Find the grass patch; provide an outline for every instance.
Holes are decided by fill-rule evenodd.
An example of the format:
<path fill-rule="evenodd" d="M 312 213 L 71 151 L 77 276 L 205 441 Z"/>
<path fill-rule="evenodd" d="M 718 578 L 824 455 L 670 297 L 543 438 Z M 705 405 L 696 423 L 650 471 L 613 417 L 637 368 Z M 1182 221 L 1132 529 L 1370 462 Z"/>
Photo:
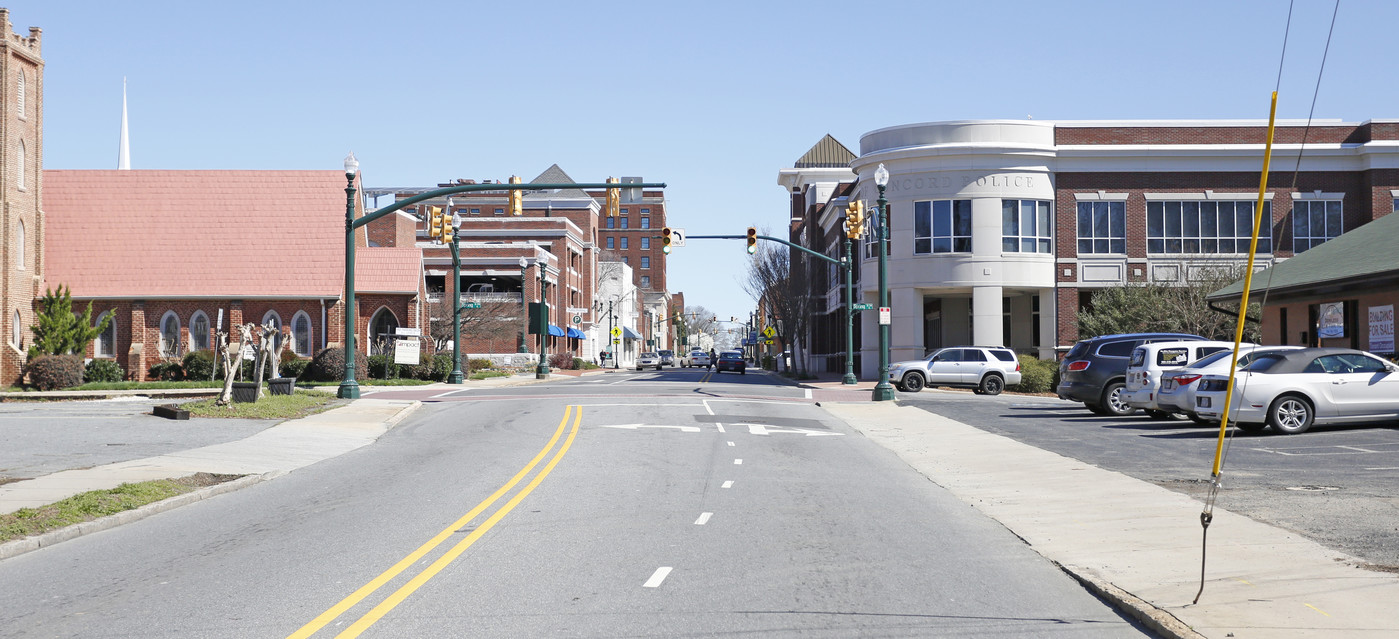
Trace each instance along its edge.
<path fill-rule="evenodd" d="M 294 419 L 322 412 L 340 403 L 334 395 L 328 393 L 297 390 L 293 395 L 277 395 L 265 394 L 258 402 L 244 403 L 232 403 L 227 406 L 217 406 L 214 399 L 199 400 L 180 404 L 181 408 L 188 410 L 193 417 L 245 418 L 254 419 Z"/>
<path fill-rule="evenodd" d="M 436 382 L 414 379 L 395 378 L 386 380 L 382 379 L 356 379 L 356 383 L 360 386 L 415 386 L 431 384 Z M 340 386 L 341 382 L 337 381 L 315 382 L 306 382 L 298 381 L 296 386 L 309 387 Z"/>
<path fill-rule="evenodd" d="M 123 382 L 91 382 L 63 390 L 93 391 L 100 390 L 154 390 L 196 388 L 222 388 L 223 381 L 195 381 L 191 381 Z"/>
<path fill-rule="evenodd" d="M 475 380 L 479 380 L 496 377 L 510 376 L 512 373 L 508 371 L 494 370 L 481 370 L 471 374 L 469 378 Z"/>
<path fill-rule="evenodd" d="M 50 531 L 132 509 L 192 491 L 199 487 L 213 485 L 236 479 L 239 475 L 214 475 L 207 473 L 198 473 L 188 477 L 177 479 L 166 479 L 124 484 L 112 489 L 85 492 L 40 508 L 24 508 L 9 514 L 0 515 L 0 543 Z"/>

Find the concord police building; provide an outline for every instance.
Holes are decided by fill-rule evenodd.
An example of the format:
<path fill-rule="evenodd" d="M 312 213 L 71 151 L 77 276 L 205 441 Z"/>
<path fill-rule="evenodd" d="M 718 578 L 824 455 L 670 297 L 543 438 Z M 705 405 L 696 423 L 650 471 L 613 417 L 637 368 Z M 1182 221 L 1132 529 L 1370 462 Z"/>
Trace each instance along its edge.
<path fill-rule="evenodd" d="M 1266 134 L 1267 121 L 1018 121 L 982 120 L 899 125 L 865 133 L 857 157 L 829 136 L 778 177 L 792 198 L 792 240 L 837 256 L 845 205 L 853 198 L 873 205 L 878 196 L 873 174 L 882 163 L 891 174 L 886 189 L 892 234 L 888 275 L 892 311 L 891 360 L 919 358 L 931 349 L 952 345 L 1004 345 L 1048 359 L 1077 341 L 1077 311 L 1091 304 L 1094 290 L 1126 283 L 1189 284 L 1220 268 L 1237 268 L 1246 261 Z M 1260 237 L 1258 264 L 1284 260 L 1394 211 L 1399 191 L 1399 120 L 1352 123 L 1329 120 L 1279 122 L 1263 218 L 1272 222 Z M 825 315 L 813 319 L 809 345 L 815 369 L 843 371 L 843 307 L 838 277 L 815 283 L 813 294 L 826 298 Z M 860 266 L 856 302 L 877 302 L 877 246 L 866 237 L 855 252 Z M 878 314 L 865 312 L 856 318 L 862 378 L 875 375 Z"/>

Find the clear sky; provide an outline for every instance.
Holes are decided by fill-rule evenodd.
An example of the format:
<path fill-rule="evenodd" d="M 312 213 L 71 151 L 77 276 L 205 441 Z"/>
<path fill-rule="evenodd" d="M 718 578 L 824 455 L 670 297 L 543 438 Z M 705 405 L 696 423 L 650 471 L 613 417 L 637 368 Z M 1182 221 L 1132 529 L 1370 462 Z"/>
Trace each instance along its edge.
<path fill-rule="evenodd" d="M 1152 119 L 1265 118 L 1278 71 L 1289 2 L 1216 0 L 1055 2 L 762 2 L 302 2 L 241 2 L 33 0 L 7 4 L 16 32 L 42 27 L 45 68 L 45 168 L 116 168 L 122 77 L 128 80 L 133 169 L 339 169 L 348 150 L 357 153 L 367 186 L 423 186 L 458 178 L 532 178 L 555 162 L 580 182 L 626 175 L 668 182 L 669 224 L 696 234 L 741 234 L 748 225 L 781 230 L 789 204 L 775 177 L 828 132 L 856 152 L 862 133 L 896 124 L 957 119 Z M 1399 117 L 1399 89 L 1392 56 L 1399 1 L 1349 0 L 1341 5 L 1315 116 L 1353 121 Z M 740 287 L 748 259 L 740 241 L 693 241 L 670 258 L 670 288 L 723 316 L 744 316 L 754 304 Z M 1331 0 L 1297 0 L 1281 85 L 1279 117 L 1307 117 L 1334 4 Z"/>

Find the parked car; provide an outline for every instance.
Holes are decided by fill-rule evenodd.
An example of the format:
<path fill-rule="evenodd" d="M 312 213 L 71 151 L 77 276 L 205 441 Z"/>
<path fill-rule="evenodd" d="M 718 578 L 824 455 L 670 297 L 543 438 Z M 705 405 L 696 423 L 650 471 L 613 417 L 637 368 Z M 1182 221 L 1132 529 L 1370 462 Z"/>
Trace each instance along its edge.
<path fill-rule="evenodd" d="M 1124 416 L 1137 410 L 1122 401 L 1121 393 L 1125 386 L 1125 374 L 1130 355 L 1137 346 L 1148 343 L 1171 341 L 1205 340 L 1202 336 L 1176 333 L 1142 333 L 1107 335 L 1078 341 L 1060 363 L 1060 382 L 1056 390 L 1061 399 L 1082 402 L 1094 414 Z"/>
<path fill-rule="evenodd" d="M 1342 348 L 1302 348 L 1260 353 L 1242 370 L 1236 371 L 1233 396 L 1230 402 L 1230 420 L 1243 431 L 1258 432 L 1270 427 L 1275 432 L 1285 434 L 1303 433 L 1315 424 L 1326 424 L 1399 419 L 1399 366 L 1362 351 Z M 1228 375 L 1207 375 L 1200 382 L 1196 395 L 1196 411 L 1201 417 L 1218 420 L 1223 415 Z"/>
<path fill-rule="evenodd" d="M 689 365 L 696 367 L 710 367 L 710 357 L 708 352 L 700 350 L 696 350 L 691 353 L 689 359 Z"/>
<path fill-rule="evenodd" d="M 1205 374 L 1228 375 L 1231 349 L 1209 355 L 1182 368 L 1163 372 L 1157 398 L 1157 403 L 1160 410 L 1184 414 L 1196 423 L 1205 424 L 1211 422 L 1195 413 L 1195 399 L 1200 380 Z M 1264 347 L 1253 344 L 1240 344 L 1240 355 L 1237 365 L 1240 369 L 1247 365 L 1259 354 L 1273 350 L 1295 350 L 1301 346 L 1270 346 Z"/>
<path fill-rule="evenodd" d="M 1170 417 L 1174 411 L 1161 409 L 1157 401 L 1163 374 L 1186 366 L 1206 356 L 1223 351 L 1232 351 L 1234 342 L 1212 341 L 1181 341 L 1177 342 L 1155 342 L 1136 347 L 1131 353 L 1125 375 L 1125 385 L 1121 395 L 1123 401 L 1131 407 L 1143 410 L 1152 419 L 1165 419 Z"/>
<path fill-rule="evenodd" d="M 661 350 L 657 352 L 661 359 L 662 366 L 676 366 L 675 356 L 675 352 L 672 350 Z"/>
<path fill-rule="evenodd" d="M 659 371 L 662 367 L 661 358 L 659 354 L 654 352 L 642 352 L 639 356 L 636 362 L 636 370 L 640 371 L 648 367 L 653 367 Z"/>
<path fill-rule="evenodd" d="M 897 362 L 889 367 L 889 381 L 899 389 L 908 392 L 917 392 L 929 385 L 973 388 L 976 394 L 998 395 L 1008 384 L 1018 384 L 1021 380 L 1020 363 L 1014 352 L 1005 347 L 950 347 L 936 350 L 925 359 Z"/>
<path fill-rule="evenodd" d="M 716 372 L 722 372 L 726 370 L 739 372 L 746 375 L 746 363 L 741 351 L 724 351 L 719 354 L 715 367 Z"/>

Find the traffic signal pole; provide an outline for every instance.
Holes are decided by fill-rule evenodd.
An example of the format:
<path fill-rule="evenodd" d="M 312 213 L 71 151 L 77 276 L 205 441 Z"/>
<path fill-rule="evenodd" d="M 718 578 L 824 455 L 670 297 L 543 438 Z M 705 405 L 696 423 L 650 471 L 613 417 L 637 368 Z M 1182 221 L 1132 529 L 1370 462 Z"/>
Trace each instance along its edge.
<path fill-rule="evenodd" d="M 357 399 L 361 395 L 355 376 L 355 335 L 357 320 L 355 308 L 354 270 L 355 266 L 354 235 L 356 230 L 379 219 L 424 201 L 461 193 L 492 191 L 520 192 L 525 190 L 651 188 L 665 189 L 666 183 L 538 183 L 478 184 L 456 185 L 430 191 L 399 201 L 357 218 L 354 217 L 356 188 L 355 182 L 358 166 L 357 162 L 351 165 L 347 158 L 346 170 L 347 186 L 345 273 L 345 311 L 343 321 L 346 371 L 342 382 L 336 391 L 339 398 Z"/>

